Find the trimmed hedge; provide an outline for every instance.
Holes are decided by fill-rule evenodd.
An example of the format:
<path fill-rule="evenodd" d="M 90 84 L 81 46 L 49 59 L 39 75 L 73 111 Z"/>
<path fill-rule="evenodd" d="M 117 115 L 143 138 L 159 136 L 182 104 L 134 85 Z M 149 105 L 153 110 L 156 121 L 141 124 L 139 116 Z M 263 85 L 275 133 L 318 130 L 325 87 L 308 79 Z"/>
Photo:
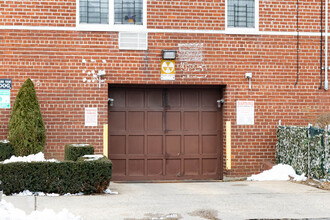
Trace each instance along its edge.
<path fill-rule="evenodd" d="M 94 153 L 94 147 L 90 145 L 74 144 L 68 144 L 66 145 L 65 146 L 65 160 L 77 161 L 78 158 L 85 155 L 93 155 Z"/>
<path fill-rule="evenodd" d="M 104 191 L 109 185 L 112 173 L 112 163 L 109 159 L 102 158 L 101 160 L 77 162 L 68 161 L 56 163 L 57 162 L 33 162 L 29 163 L 25 162 L 20 162 L 4 164 L 0 164 L 0 178 L 3 183 L 3 192 L 8 195 L 14 193 L 18 193 L 27 190 L 34 192 L 54 193 L 63 194 L 70 193 L 72 194 L 82 192 L 85 194 L 100 193 Z"/>
<path fill-rule="evenodd" d="M 323 139 L 324 131 L 321 129 L 310 127 L 279 126 L 277 132 L 277 140 L 276 157 L 277 163 L 281 163 L 291 165 L 295 170 L 299 174 L 305 173 L 314 178 L 320 179 L 325 178 L 330 179 L 330 138 L 327 138 L 327 142 L 325 145 Z"/>
<path fill-rule="evenodd" d="M 10 143 L 8 142 L 1 142 L 0 140 L 0 161 L 3 161 L 10 158 L 13 154 L 14 156 L 14 150 Z"/>

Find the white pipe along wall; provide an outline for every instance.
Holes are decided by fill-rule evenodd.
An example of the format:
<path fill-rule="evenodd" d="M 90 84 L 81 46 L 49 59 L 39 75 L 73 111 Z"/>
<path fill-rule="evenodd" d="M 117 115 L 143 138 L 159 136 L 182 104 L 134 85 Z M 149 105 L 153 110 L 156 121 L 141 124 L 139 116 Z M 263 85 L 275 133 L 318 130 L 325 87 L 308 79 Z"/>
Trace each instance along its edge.
<path fill-rule="evenodd" d="M 325 14 L 325 76 L 324 89 L 327 90 L 328 90 L 328 0 L 326 0 L 325 7 L 326 5 Z"/>

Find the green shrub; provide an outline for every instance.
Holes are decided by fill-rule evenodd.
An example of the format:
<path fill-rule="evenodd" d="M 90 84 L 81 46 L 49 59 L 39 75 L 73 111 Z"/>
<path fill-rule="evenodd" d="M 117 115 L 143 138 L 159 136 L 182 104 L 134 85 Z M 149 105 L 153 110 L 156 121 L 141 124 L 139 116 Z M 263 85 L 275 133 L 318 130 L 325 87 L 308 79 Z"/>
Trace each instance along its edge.
<path fill-rule="evenodd" d="M 101 193 L 108 187 L 112 173 L 112 164 L 110 160 L 102 158 L 98 160 L 92 161 L 77 162 L 67 161 L 58 163 L 54 162 L 34 162 L 28 163 L 24 162 L 20 162 L 4 164 L 0 164 L 0 178 L 3 183 L 3 192 L 8 195 L 14 193 L 18 193 L 27 190 L 34 192 L 55 193 L 63 194 L 70 193 L 72 194 L 82 192 L 85 194 L 97 193 Z"/>
<path fill-rule="evenodd" d="M 92 155 L 94 154 L 94 150 L 93 146 L 89 145 L 81 144 L 67 144 L 65 147 L 65 160 L 77 161 L 78 158 L 85 155 Z"/>
<path fill-rule="evenodd" d="M 41 113 L 39 104 L 36 93 L 33 83 L 30 79 L 27 79 L 22 86 L 19 91 L 16 97 L 10 119 L 8 128 L 9 130 L 9 140 L 14 150 L 15 156 L 25 156 L 31 154 L 35 154 L 39 152 L 43 151 L 46 139 L 46 132 L 43 120 Z"/>
<path fill-rule="evenodd" d="M 4 142 L 0 141 L 0 161 L 2 161 L 10 158 L 14 153 L 14 152 L 13 148 L 9 142 Z"/>
<path fill-rule="evenodd" d="M 324 144 L 323 136 L 325 132 L 321 129 L 313 127 L 306 127 L 284 126 L 279 126 L 277 132 L 277 138 L 276 159 L 277 163 L 281 163 L 291 165 L 295 170 L 299 174 L 305 173 L 314 178 L 321 179 L 325 178 L 329 179 L 330 175 L 330 140 L 328 144 Z"/>

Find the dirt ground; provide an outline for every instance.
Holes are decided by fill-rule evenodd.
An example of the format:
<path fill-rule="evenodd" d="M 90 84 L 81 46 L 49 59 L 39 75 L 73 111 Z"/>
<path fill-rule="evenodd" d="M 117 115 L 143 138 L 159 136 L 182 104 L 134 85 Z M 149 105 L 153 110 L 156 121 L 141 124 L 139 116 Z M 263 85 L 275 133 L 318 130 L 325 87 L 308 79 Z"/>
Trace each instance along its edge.
<path fill-rule="evenodd" d="M 307 185 L 321 189 L 325 190 L 329 190 L 330 192 L 330 182 L 323 182 L 312 179 L 306 179 L 308 180 L 299 182 L 293 181 L 294 182 L 302 184 Z"/>

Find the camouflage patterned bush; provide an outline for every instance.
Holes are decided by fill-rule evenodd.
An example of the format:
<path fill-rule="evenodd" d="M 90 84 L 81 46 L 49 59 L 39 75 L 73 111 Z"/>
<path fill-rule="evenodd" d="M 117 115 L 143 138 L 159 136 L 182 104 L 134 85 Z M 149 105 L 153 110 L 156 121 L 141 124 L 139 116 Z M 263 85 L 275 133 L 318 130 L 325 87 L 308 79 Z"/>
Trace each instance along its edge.
<path fill-rule="evenodd" d="M 279 126 L 277 132 L 277 138 L 276 159 L 277 163 L 289 164 L 293 167 L 298 174 L 305 173 L 314 178 L 321 179 L 330 177 L 329 173 L 330 171 L 330 140 L 327 140 L 327 144 L 324 144 L 324 130 L 312 127 L 308 128 L 306 127 L 284 126 Z"/>

